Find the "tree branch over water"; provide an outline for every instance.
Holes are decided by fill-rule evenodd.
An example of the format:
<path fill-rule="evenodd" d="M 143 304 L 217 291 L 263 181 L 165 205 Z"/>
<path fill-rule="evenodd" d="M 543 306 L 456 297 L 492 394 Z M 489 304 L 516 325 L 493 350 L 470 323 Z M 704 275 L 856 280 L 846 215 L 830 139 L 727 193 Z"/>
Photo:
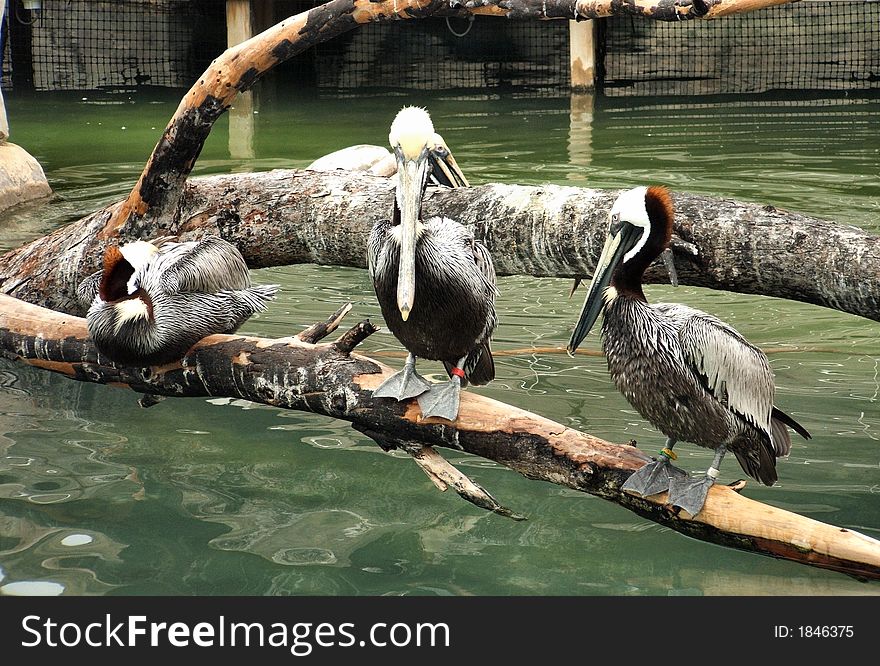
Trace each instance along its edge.
<path fill-rule="evenodd" d="M 529 412 L 468 391 L 462 393 L 459 417 L 454 423 L 436 418 L 422 420 L 416 400 L 402 402 L 372 398 L 372 391 L 393 372 L 391 368 L 352 351 L 358 343 L 377 329 L 368 322 L 361 322 L 330 344 L 319 341 L 334 330 L 344 312 L 335 313 L 328 325 L 313 327 L 294 338 L 272 339 L 227 335 L 213 335 L 196 344 L 180 362 L 153 368 L 116 367 L 96 352 L 82 319 L 40 308 L 6 296 L 0 296 L 0 351 L 6 357 L 81 381 L 102 383 L 151 395 L 183 397 L 230 397 L 342 419 L 386 446 L 403 446 L 411 455 L 432 458 L 424 465 L 437 483 L 458 484 L 457 491 L 488 510 L 516 517 L 480 488 L 469 488 L 469 480 L 423 447 L 451 448 L 499 462 L 530 479 L 541 480 L 588 493 L 616 503 L 641 516 L 692 537 L 733 548 L 842 572 L 860 579 L 880 580 L 880 542 L 854 531 L 827 524 L 745 498 L 729 486 L 713 485 L 703 509 L 695 518 L 667 504 L 666 493 L 644 498 L 621 492 L 620 485 L 650 458 L 633 445 L 610 443 Z"/>
<path fill-rule="evenodd" d="M 852 227 L 758 204 L 675 192 L 677 236 L 696 247 L 696 256 L 688 250 L 676 251 L 675 260 L 681 284 L 786 298 L 828 307 L 880 321 L 880 236 Z M 215 233 L 238 245 L 251 267 L 312 263 L 364 268 L 370 226 L 387 216 L 393 202 L 393 179 L 346 171 L 323 172 L 280 170 L 264 173 L 224 175 L 191 180 L 171 216 L 139 223 L 144 238 L 178 234 L 183 240 Z M 544 277 L 591 276 L 608 228 L 607 216 L 617 192 L 555 185 L 529 186 L 488 184 L 469 188 L 429 190 L 423 206 L 424 216 L 446 215 L 474 228 L 476 237 L 488 246 L 499 275 L 520 274 Z M 100 237 L 111 210 L 107 208 L 0 257 L 0 284 L 4 293 L 52 309 L 79 314 L 74 291 L 82 278 L 98 268 L 106 240 Z M 648 272 L 648 281 L 669 282 L 668 272 L 661 265 Z"/>

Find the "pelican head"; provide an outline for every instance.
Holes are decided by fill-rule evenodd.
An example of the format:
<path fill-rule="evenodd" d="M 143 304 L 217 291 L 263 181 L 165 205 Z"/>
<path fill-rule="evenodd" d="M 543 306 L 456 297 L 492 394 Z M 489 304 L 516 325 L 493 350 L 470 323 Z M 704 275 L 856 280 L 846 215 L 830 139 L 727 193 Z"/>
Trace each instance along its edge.
<path fill-rule="evenodd" d="M 588 334 L 598 317 L 604 303 L 616 297 L 618 290 L 626 292 L 634 297 L 645 301 L 641 286 L 641 280 L 646 268 L 668 245 L 672 233 L 673 207 L 669 193 L 664 187 L 656 186 L 647 187 L 641 186 L 622 192 L 617 198 L 610 212 L 610 223 L 609 232 L 596 267 L 577 323 L 568 344 L 568 353 L 573 353 Z"/>
<path fill-rule="evenodd" d="M 413 306 L 415 293 L 415 257 L 416 243 L 421 226 L 420 217 L 421 202 L 429 171 L 429 154 L 434 147 L 436 135 L 429 114 L 422 108 L 409 106 L 401 109 L 391 125 L 389 140 L 397 162 L 396 213 L 393 219 L 400 221 L 396 236 L 400 244 L 400 256 L 397 286 L 397 303 L 402 319 L 406 321 Z"/>
<path fill-rule="evenodd" d="M 158 252 L 158 248 L 151 243 L 143 241 L 136 241 L 120 246 L 111 246 L 104 252 L 103 271 L 99 286 L 99 296 L 104 302 L 112 305 L 116 313 L 117 329 L 126 321 L 148 317 L 149 311 L 147 302 L 140 297 L 140 286 L 139 281 L 142 271 Z"/>
<path fill-rule="evenodd" d="M 431 182 L 448 187 L 469 187 L 470 185 L 457 163 L 445 141 L 440 134 L 435 133 L 433 137 L 433 147 L 429 155 L 431 178 Z"/>

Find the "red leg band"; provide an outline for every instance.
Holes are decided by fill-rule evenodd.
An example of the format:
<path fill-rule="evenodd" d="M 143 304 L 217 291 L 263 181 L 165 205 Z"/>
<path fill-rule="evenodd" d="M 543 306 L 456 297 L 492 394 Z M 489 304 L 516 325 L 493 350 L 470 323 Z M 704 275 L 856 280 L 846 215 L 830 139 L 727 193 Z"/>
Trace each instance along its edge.
<path fill-rule="evenodd" d="M 459 368 L 456 366 L 451 369 L 451 374 L 460 378 L 463 379 L 465 378 L 465 373 L 463 369 Z"/>

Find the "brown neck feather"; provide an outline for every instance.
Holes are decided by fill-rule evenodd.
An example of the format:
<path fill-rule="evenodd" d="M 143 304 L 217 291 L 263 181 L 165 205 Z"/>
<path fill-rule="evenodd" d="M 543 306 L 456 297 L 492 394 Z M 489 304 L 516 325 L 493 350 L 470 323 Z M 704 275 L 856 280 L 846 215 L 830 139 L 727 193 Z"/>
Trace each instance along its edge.
<path fill-rule="evenodd" d="M 659 186 L 652 186 L 647 189 L 645 200 L 646 209 L 650 223 L 650 231 L 645 245 L 628 261 L 619 265 L 614 274 L 611 283 L 619 293 L 647 302 L 642 287 L 643 274 L 651 264 L 668 246 L 671 239 L 674 215 L 674 210 L 669 192 L 666 188 Z"/>
<path fill-rule="evenodd" d="M 117 246 L 110 246 L 105 252 L 102 278 L 99 287 L 99 296 L 106 302 L 113 302 L 129 298 L 127 291 L 127 283 L 135 271 L 130 263 L 125 259 Z"/>

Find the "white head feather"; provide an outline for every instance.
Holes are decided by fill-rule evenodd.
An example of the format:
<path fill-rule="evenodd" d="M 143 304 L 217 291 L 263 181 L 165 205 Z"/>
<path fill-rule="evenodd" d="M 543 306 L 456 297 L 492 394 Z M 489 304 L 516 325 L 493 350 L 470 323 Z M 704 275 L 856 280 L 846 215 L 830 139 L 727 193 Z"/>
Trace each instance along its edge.
<path fill-rule="evenodd" d="M 640 186 L 621 193 L 616 200 L 611 211 L 612 219 L 616 215 L 621 222 L 625 222 L 642 229 L 642 235 L 637 244 L 625 254 L 623 261 L 629 261 L 640 251 L 647 241 L 650 231 L 651 224 L 645 204 L 647 191 L 647 186 Z"/>
<path fill-rule="evenodd" d="M 414 160 L 418 157 L 426 146 L 433 145 L 435 134 L 433 124 L 427 111 L 421 107 L 409 106 L 401 109 L 392 123 L 389 134 L 389 142 L 393 149 L 399 147 L 405 159 Z"/>
<path fill-rule="evenodd" d="M 139 298 L 132 298 L 123 300 L 113 306 L 117 316 L 114 328 L 114 334 L 118 335 L 120 331 L 126 323 L 139 319 L 149 319 L 149 312 L 147 304 Z"/>
<path fill-rule="evenodd" d="M 119 250 L 123 257 L 134 269 L 134 273 L 127 283 L 128 295 L 132 294 L 136 291 L 137 285 L 137 279 L 141 270 L 149 264 L 152 259 L 158 252 L 158 247 L 151 243 L 139 240 L 120 246 Z"/>

